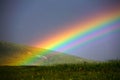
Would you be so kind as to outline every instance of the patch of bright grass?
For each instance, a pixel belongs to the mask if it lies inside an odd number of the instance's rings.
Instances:
[[[104,62],[100,63],[90,63],[74,64],[65,64],[49,66],[1,66],[0,69],[0,80],[120,80],[120,62],[119,60],[115,60],[115,61]]]

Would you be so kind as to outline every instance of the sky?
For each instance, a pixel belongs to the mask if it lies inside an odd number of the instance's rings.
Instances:
[[[90,17],[99,16],[99,14],[108,14],[113,10],[117,9],[120,10],[120,1],[118,0],[0,0],[0,40],[1,40],[23,44],[42,48],[46,48],[46,47],[41,45],[41,44],[45,44],[44,41],[52,43],[51,40],[55,38],[58,38],[60,34],[64,37],[64,34],[68,34],[67,31],[70,30],[74,29],[75,26],[70,26],[72,25],[81,22],[86,22],[86,19]],[[100,60],[119,59],[120,59],[120,34],[120,30],[116,31],[118,32],[114,32],[106,36],[100,38],[96,40],[90,42],[82,46],[78,43],[77,48],[75,44],[74,48],[73,46],[67,50],[64,51],[59,49],[52,49],[61,52],[63,52],[77,56],[86,58],[91,59]],[[49,48],[47,49],[51,49],[53,48]],[[89,18],[88,21],[89,23]],[[49,45],[51,44],[46,44]]]

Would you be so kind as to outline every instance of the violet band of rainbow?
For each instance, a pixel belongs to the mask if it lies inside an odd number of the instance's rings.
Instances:
[[[81,24],[76,24],[76,26],[74,25],[75,26],[70,26],[70,30],[65,30],[64,32],[60,32],[60,35],[59,33],[57,38],[56,36],[54,40],[53,41],[54,35],[52,38],[51,35],[49,40],[44,42],[39,42],[42,43],[46,45],[42,48],[44,48],[57,51],[64,51],[62,52],[69,50],[69,49],[77,47],[78,45],[82,47],[82,46],[87,44],[93,42],[93,41],[103,37],[109,35],[113,33],[118,32],[120,31],[120,11],[116,12],[111,12],[111,13],[109,16],[107,13],[103,14],[100,16],[96,17],[92,17],[92,19],[88,19],[87,21],[82,21],[85,23]],[[33,53],[31,54],[33,55],[23,55],[19,57],[22,57],[22,59],[16,61],[12,61],[14,62],[14,65],[22,65],[41,64],[43,64],[38,62],[43,58],[37,57],[35,56],[39,55],[44,56],[48,55],[48,59],[50,55],[50,57],[52,57],[51,52],[52,51],[43,51],[39,50],[41,51],[37,51]],[[50,43],[49,41],[50,39]]]

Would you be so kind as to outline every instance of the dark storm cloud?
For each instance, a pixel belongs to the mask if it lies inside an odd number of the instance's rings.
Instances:
[[[60,29],[62,28],[58,27],[68,22],[74,21],[74,19],[79,18],[81,18],[93,13],[94,11],[98,11],[104,8],[107,8],[104,6],[110,7],[116,5],[118,5],[120,1],[118,0],[80,0],[39,0],[41,1],[35,0],[0,0],[0,9],[1,14],[0,15],[1,19],[0,24],[1,29],[0,30],[0,39],[9,40],[21,43],[25,43],[30,40],[39,36],[39,37],[43,37],[48,35],[48,33],[52,33],[53,32],[57,30],[55,29]],[[27,39],[26,37],[27,35]],[[23,40],[20,40],[21,39]]]
[[[0,0],[0,40],[10,41],[13,42],[31,45],[32,42],[35,41],[37,42],[38,40],[36,39],[42,40],[46,37],[50,36],[49,35],[49,34],[53,34],[59,30],[65,29],[63,28],[66,27],[62,25],[73,22],[77,19],[84,19],[84,17],[88,16],[96,12],[113,8],[114,6],[118,6],[119,9],[120,5],[120,0]],[[99,53],[101,52],[96,52],[103,50],[103,47],[101,45],[99,48],[95,47],[95,49],[96,51],[93,51],[94,47],[95,46],[99,46],[99,40],[98,43],[94,44],[91,44],[94,45],[90,48],[87,48],[91,46],[91,45],[81,48],[70,50],[69,53],[76,53],[76,55],[81,56],[81,55],[85,57],[93,58],[97,59],[99,57],[94,53]],[[106,46],[106,50],[105,52],[109,53],[108,49],[110,49],[113,47],[108,47],[113,45],[114,47],[120,45],[116,44],[120,41],[116,41],[116,43],[114,43],[115,39],[120,40],[120,38],[117,38],[118,34],[113,36],[111,36],[115,38],[113,39],[109,42],[114,44],[110,45],[109,44],[107,41],[108,39],[100,42]],[[114,50],[112,50],[109,57],[118,55],[117,53],[120,52],[118,48],[114,48]],[[116,54],[114,55],[112,51],[116,51],[115,50],[117,51]],[[80,55],[79,52],[84,54],[82,54]],[[100,55],[103,56],[104,54],[104,53]],[[90,55],[94,55],[95,56],[90,56]],[[108,56],[106,53],[106,57]],[[110,37],[109,37],[110,39],[112,38]],[[91,52],[91,54],[88,53]]]
[[[8,30],[10,30],[8,26],[10,26],[6,23],[8,23],[7,18],[8,17],[7,12],[7,6],[6,8],[7,4],[8,6],[7,1],[3,0],[0,0],[0,38],[1,40],[4,39],[2,40],[6,39],[7,40],[8,39],[9,41],[10,36],[9,38],[10,34],[10,31]]]

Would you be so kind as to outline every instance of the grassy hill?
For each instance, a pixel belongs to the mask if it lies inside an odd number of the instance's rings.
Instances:
[[[1,42],[0,43],[0,80],[120,80],[120,60],[114,60],[103,62],[98,63],[98,62],[74,56],[62,53],[49,50],[44,49],[40,49],[23,45],[19,45],[14,43],[4,42],[3,41]],[[28,66],[11,66],[10,64],[12,63],[11,60],[23,59],[19,56],[23,55],[30,55],[38,57],[39,59],[38,63],[41,63],[39,64],[33,65],[34,63]],[[34,55],[34,51],[35,53],[36,51],[45,52],[43,51],[48,52],[46,55]],[[35,66],[37,65],[41,65],[42,63],[42,66]],[[7,66],[5,65],[6,63],[7,65]]]
[[[0,41],[0,65],[8,65],[12,63],[11,61],[16,60],[18,57],[19,59],[21,54],[22,55],[27,54],[27,52],[32,52],[37,49],[33,48],[35,47],[30,47],[25,45],[21,45],[14,43],[8,42]]]
[[[8,42],[0,41],[0,65],[14,65],[12,61],[18,60],[21,59],[21,60],[24,59],[20,56],[32,56],[36,58],[37,59],[38,59],[37,63],[33,63],[25,64],[26,65],[49,65],[64,64],[70,64],[81,63],[85,63],[89,62],[87,63],[95,62],[95,61],[82,58],[71,55],[70,55],[63,53],[58,52],[50,50],[43,49],[41,48],[37,48],[24,45],[21,45],[13,43]],[[35,54],[35,52],[41,53],[39,54]],[[45,52],[47,53],[44,54],[40,54],[44,52]]]

